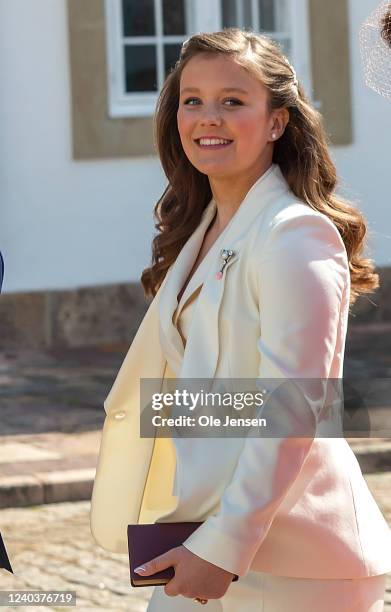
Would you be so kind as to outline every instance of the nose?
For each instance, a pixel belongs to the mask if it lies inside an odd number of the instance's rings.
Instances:
[[[220,114],[218,110],[215,106],[209,105],[210,106],[204,105],[200,121],[201,125],[220,125],[222,120]]]

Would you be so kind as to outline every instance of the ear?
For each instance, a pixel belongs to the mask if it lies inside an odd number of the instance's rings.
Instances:
[[[270,141],[274,142],[282,136],[289,121],[289,112],[287,108],[280,108],[272,110],[271,120],[270,137]]]

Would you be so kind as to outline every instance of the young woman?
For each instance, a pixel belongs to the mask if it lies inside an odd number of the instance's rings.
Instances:
[[[139,569],[145,576],[174,565],[175,577],[164,587],[155,587],[148,609],[152,612],[196,610],[201,602],[210,610],[229,612],[380,612],[383,608],[385,575],[391,568],[391,538],[389,529],[366,484],[356,460],[344,437],[325,437],[322,419],[315,400],[322,380],[341,379],[349,307],[360,293],[371,292],[379,283],[371,262],[361,256],[366,228],[362,214],[335,195],[336,173],[329,155],[320,116],[309,103],[291,65],[275,44],[260,34],[234,29],[194,35],[184,43],[179,61],[163,85],[156,114],[156,144],[169,183],[155,209],[158,233],[153,242],[153,265],[142,273],[143,287],[153,299],[105,403],[106,417],[92,502],[91,529],[99,544],[112,551],[127,552],[126,525],[135,522],[205,521],[184,543]],[[147,439],[139,435],[139,379],[261,379],[310,380],[316,392],[309,401],[305,392],[300,402],[291,394],[267,415],[284,437],[200,438],[168,439]]]

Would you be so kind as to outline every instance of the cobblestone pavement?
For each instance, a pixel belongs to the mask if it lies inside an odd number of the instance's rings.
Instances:
[[[104,418],[103,403],[126,352],[125,345],[106,346],[43,350],[34,349],[6,350],[0,352],[0,431],[2,436],[19,435],[28,435],[52,432],[74,433],[101,429]]]
[[[53,504],[28,508],[7,509],[0,511],[0,522],[13,564],[15,576],[0,569],[0,582],[2,590],[75,590],[77,594],[77,610],[102,610],[109,612],[124,610],[131,612],[145,612],[153,588],[133,589],[129,583],[127,556],[108,553],[96,545],[91,535],[89,525],[89,502],[77,502],[74,503]],[[366,475],[366,480],[384,515],[391,525],[391,499],[389,493],[391,485],[391,472]],[[391,612],[391,574],[388,581],[387,602],[383,612]],[[33,607],[34,610],[64,610],[64,608]],[[20,607],[27,612],[33,608]]]
[[[90,462],[96,447],[94,434],[101,430],[104,418],[103,403],[128,347],[111,346],[43,351],[3,351],[0,355],[0,437],[5,455],[0,461],[3,476],[12,476],[14,469],[6,462],[13,463],[18,453],[18,471],[29,471],[31,462],[40,462],[57,469],[59,460],[63,465],[65,453],[65,436],[71,437],[74,451],[78,448],[78,467],[83,468]],[[14,577],[0,569],[0,585],[3,590],[77,590],[78,610],[96,610],[141,612],[145,610],[153,589],[131,589],[129,582],[127,557],[106,552],[94,543],[89,529],[89,502],[76,502],[0,510],[0,525],[15,571]],[[391,335],[379,326],[375,328],[351,326],[348,337],[345,364],[345,377],[391,377]],[[383,512],[391,525],[391,472],[367,474],[366,479]],[[385,612],[391,612],[391,576],[390,578]],[[35,607],[18,608],[22,610],[63,610],[64,608]],[[26,447],[21,451],[21,443],[29,445],[30,456],[27,461]],[[59,458],[52,456],[54,441]],[[9,444],[5,453],[4,442]]]
[[[391,378],[391,326],[390,322],[367,324],[352,324],[352,319],[350,319],[347,333],[344,366],[344,377],[362,377],[369,380],[373,377],[386,378]]]
[[[153,588],[134,589],[130,586],[127,556],[109,553],[96,545],[90,532],[89,521],[89,502],[70,502],[25,508],[9,509],[0,511],[0,520],[3,534],[15,573],[12,575],[0,569],[1,590],[77,590],[77,611],[93,609],[116,612],[120,610],[135,612],[144,611]],[[33,610],[62,610],[70,608],[34,606]],[[29,611],[31,607],[19,607]]]
[[[104,418],[103,402],[109,391],[128,348],[127,343],[99,346],[41,350],[33,349],[12,349],[0,351],[0,436],[40,434],[52,432],[74,433],[101,430]],[[371,380],[375,378],[391,378],[391,329],[378,324],[373,326],[350,325],[348,333],[345,356],[344,377]]]

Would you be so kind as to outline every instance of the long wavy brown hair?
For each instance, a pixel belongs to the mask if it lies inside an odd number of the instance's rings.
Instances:
[[[288,108],[290,117],[285,132],[274,145],[273,162],[278,164],[292,192],[310,207],[327,215],[337,228],[345,244],[349,262],[351,282],[350,305],[355,302],[359,294],[373,292],[379,285],[379,277],[374,271],[373,261],[362,256],[367,229],[365,219],[359,210],[335,194],[337,180],[336,171],[328,150],[328,143],[321,116],[311,105],[305,95],[302,85],[297,82],[295,73],[279,46],[263,35],[237,28],[229,28],[213,33],[200,33],[192,36],[183,44],[179,59],[166,79],[159,96],[154,119],[154,133],[156,148],[169,183],[154,208],[155,228],[159,231],[152,241],[152,265],[142,271],[141,282],[146,296],[155,296],[169,268],[200,221],[202,213],[212,197],[208,176],[198,171],[190,162],[183,151],[177,125],[177,117],[181,73],[188,61],[199,53],[225,54],[256,76],[269,91],[269,109]]]

